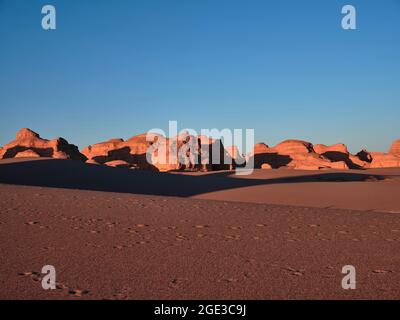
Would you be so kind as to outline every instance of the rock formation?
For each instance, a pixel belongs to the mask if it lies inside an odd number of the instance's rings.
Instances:
[[[389,151],[389,153],[396,156],[400,156],[400,140],[396,140],[392,145]]]
[[[338,169],[342,170],[349,169],[383,168],[400,167],[400,140],[394,141],[388,153],[363,150],[354,155],[349,152],[347,146],[341,143],[332,145],[316,144],[300,140],[286,140],[271,148],[266,143],[258,143],[254,145],[253,151],[244,158],[236,146],[224,147],[221,140],[203,136],[194,136],[184,132],[176,137],[166,137],[156,134],[140,134],[125,141],[119,138],[114,138],[107,141],[88,146],[80,152],[76,146],[68,143],[65,139],[59,138],[51,140],[43,139],[36,133],[29,129],[24,128],[17,132],[16,139],[0,148],[0,159],[9,158],[30,158],[47,157],[85,161],[89,164],[129,168],[148,169],[160,171],[183,170],[200,170],[205,171],[234,169],[239,166],[244,166],[246,161],[254,161],[254,168],[272,169],[284,167],[294,169],[305,170]]]
[[[318,144],[314,145],[314,149],[316,153],[328,159],[333,162],[344,162],[348,168],[353,169],[358,169],[363,168],[367,166],[367,162],[366,162],[361,159],[356,155],[350,154],[347,148],[347,146],[341,143],[340,143],[329,146],[322,144]]]
[[[327,169],[331,168],[336,169],[347,169],[349,168],[345,161],[339,160],[331,160],[324,156],[315,152],[314,147],[311,143],[300,140],[286,140],[271,148],[261,143],[256,144],[254,150],[254,162],[256,168],[264,167],[269,168],[269,167],[276,168],[284,167],[301,170],[312,170]],[[333,150],[328,147],[322,145],[318,145],[317,148],[319,152],[327,152],[327,150]]]
[[[24,157],[50,157],[60,159],[68,159],[84,161],[87,160],[85,156],[81,154],[76,146],[68,143],[65,139],[59,138],[51,140],[43,139],[38,134],[27,128],[22,128],[16,135],[16,139],[13,141],[3,146],[0,151],[0,158],[5,159],[5,158]]]
[[[177,137],[167,138],[163,136],[154,134],[148,136],[145,134],[135,136],[125,141],[122,139],[112,139],[108,141],[92,145],[83,149],[82,153],[88,158],[88,162],[93,163],[106,164],[111,161],[120,160],[124,161],[130,165],[142,169],[151,169],[159,171],[166,171],[187,169],[192,170],[196,169],[205,171],[225,169],[229,168],[228,163],[231,159],[224,148],[222,144],[221,140],[200,136],[195,137],[184,133]]]
[[[372,160],[369,166],[371,168],[385,168],[400,167],[400,157],[392,154],[388,154],[380,152],[371,152],[370,155],[371,153]]]
[[[366,163],[365,168],[387,168],[400,167],[400,140],[396,140],[392,145],[388,153],[380,152],[369,152],[365,150],[360,151],[357,155],[359,159],[360,159]]]

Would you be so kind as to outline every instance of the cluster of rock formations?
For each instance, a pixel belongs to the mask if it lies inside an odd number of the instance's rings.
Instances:
[[[355,155],[351,154],[343,143],[329,146],[298,140],[286,140],[272,147],[262,143],[255,144],[253,151],[245,156],[234,146],[224,147],[221,140],[202,136],[193,136],[186,134],[177,137],[169,138],[156,134],[149,136],[143,134],[135,136],[125,141],[121,139],[114,139],[88,146],[81,151],[74,145],[70,144],[63,138],[49,140],[41,138],[39,134],[25,128],[17,132],[16,139],[0,148],[0,159],[25,157],[29,158],[46,157],[77,160],[93,164],[115,167],[135,168],[161,171],[182,170],[186,169],[207,171],[232,169],[237,166],[243,166],[246,162],[254,161],[254,168],[273,169],[282,167],[303,170],[338,169],[356,169],[377,168],[400,167],[400,139],[394,142],[388,153],[361,151]]]
[[[82,152],[87,158],[87,163],[98,164],[103,164],[111,166],[125,167],[156,170],[161,171],[181,170],[185,169],[209,171],[214,170],[229,169],[229,155],[224,154],[224,148],[221,141],[202,136],[195,137],[187,134],[182,135],[178,137],[169,138],[159,135],[154,134],[152,135],[142,134],[133,137],[125,141],[122,139],[112,139],[108,141],[91,145],[83,149]],[[222,161],[212,161],[213,152],[219,152],[219,158]]]
[[[253,158],[255,168],[273,168],[286,167],[303,170],[338,169],[356,169],[379,168],[400,167],[400,140],[394,142],[388,153],[361,151],[355,155],[351,154],[344,144],[337,144],[329,146],[321,144],[312,145],[311,143],[299,140],[286,140],[273,147],[269,147],[263,143],[259,143],[255,145],[253,154],[249,155]]]
[[[51,140],[43,139],[36,133],[29,129],[23,128],[16,135],[16,139],[0,148],[0,159],[26,157],[36,158],[41,157],[48,157],[60,159],[68,159],[86,161],[86,157],[80,153],[77,146],[70,144],[63,138],[58,138]]]

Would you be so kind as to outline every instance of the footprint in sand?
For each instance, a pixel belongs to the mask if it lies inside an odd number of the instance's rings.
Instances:
[[[382,269],[377,269],[372,271],[372,272],[376,274],[384,274],[391,273],[394,271]]]
[[[256,227],[267,227],[267,225],[265,224],[256,224]]]
[[[194,228],[199,229],[207,228],[210,226],[206,225],[195,225]]]
[[[24,223],[27,225],[36,225],[40,223],[37,221],[29,221]]]
[[[68,292],[68,294],[76,297],[81,297],[90,293],[90,291],[89,290],[73,289],[69,289]]]
[[[175,278],[169,282],[168,286],[175,289],[179,288],[183,286],[185,282],[189,281],[189,279],[185,278]]]
[[[285,267],[285,270],[290,272],[291,275],[298,276],[303,276],[305,271],[306,270],[298,270],[291,267],[287,267],[286,269]]]
[[[183,241],[187,239],[186,237],[180,234],[177,234],[175,238],[177,242],[178,241]]]
[[[233,240],[240,240],[240,235],[225,235],[224,237],[229,240],[226,241]]]
[[[237,282],[238,280],[234,278],[223,278],[216,281],[218,281],[218,282],[233,283]]]
[[[42,275],[38,272],[34,271],[29,271],[27,272],[22,272],[17,274],[20,276],[29,277],[33,279],[31,280],[38,281],[39,281],[41,276]]]
[[[136,224],[137,229],[138,228],[142,228],[149,227],[149,225],[145,224]]]

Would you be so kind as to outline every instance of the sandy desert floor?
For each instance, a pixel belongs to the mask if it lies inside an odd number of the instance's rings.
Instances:
[[[400,169],[388,169],[357,171],[325,171],[257,170],[250,176],[232,176],[232,172],[199,173],[160,173],[103,167],[70,161],[44,159],[40,160],[0,160],[0,299],[315,299],[400,299]],[[40,269],[45,265],[54,265],[57,273],[57,290],[42,290]],[[354,265],[357,271],[357,290],[342,290],[343,265]]]

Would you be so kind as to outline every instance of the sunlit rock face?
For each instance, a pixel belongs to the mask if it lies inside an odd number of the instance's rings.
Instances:
[[[16,135],[16,139],[13,141],[3,146],[0,151],[0,158],[29,157],[35,158],[40,157],[48,157],[60,159],[68,159],[84,161],[87,160],[85,156],[79,152],[77,146],[70,144],[63,138],[58,138],[51,140],[41,138],[39,134],[27,128],[22,128]]]

